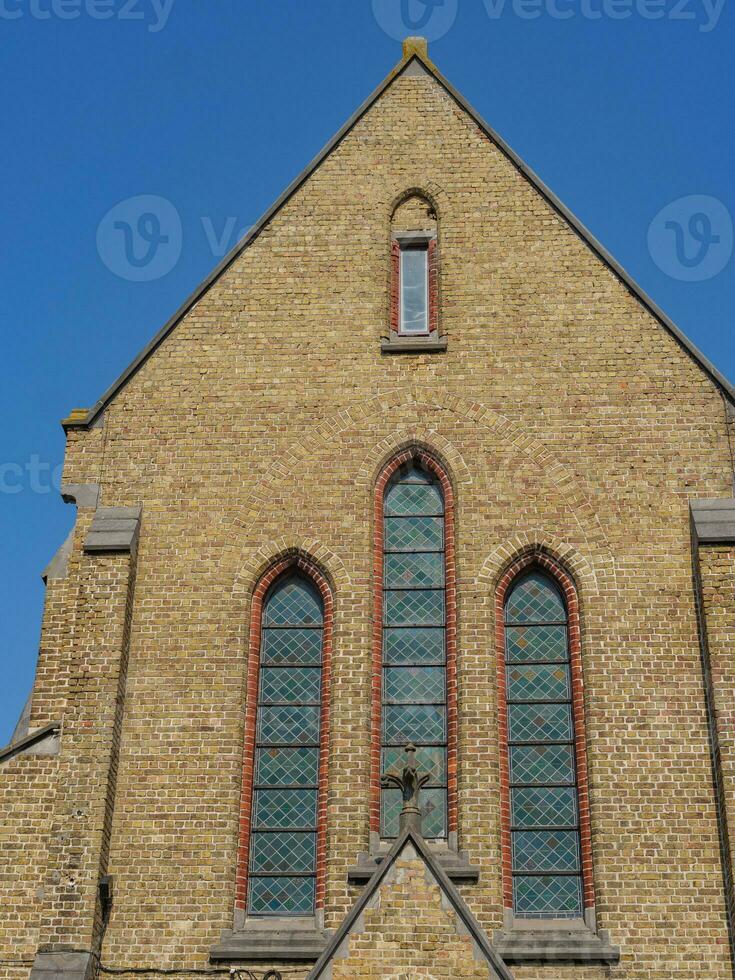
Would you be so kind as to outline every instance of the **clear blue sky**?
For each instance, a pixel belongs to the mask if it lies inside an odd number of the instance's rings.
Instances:
[[[413,0],[341,0],[0,0],[4,160],[2,231],[3,447],[0,459],[1,581],[3,682],[0,686],[0,745],[6,743],[33,680],[43,600],[40,573],[73,524],[74,507],[62,504],[55,487],[65,442],[58,421],[74,406],[90,406],[215,264],[221,250],[264,211],[400,58],[400,45],[390,34],[407,34],[426,17],[432,56],[442,71],[725,374],[735,380],[735,260],[731,260],[731,216],[735,214],[734,11],[719,0],[446,0],[434,9]],[[100,221],[119,201],[154,194],[170,201],[181,220],[181,255],[169,272],[149,281],[132,281],[110,271],[97,250]],[[677,233],[684,244],[673,252]]]

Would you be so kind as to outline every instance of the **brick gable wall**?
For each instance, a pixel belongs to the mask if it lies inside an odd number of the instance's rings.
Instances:
[[[208,967],[210,949],[234,918],[252,595],[265,568],[296,548],[306,551],[334,582],[334,618],[324,908],[327,927],[335,929],[358,893],[347,884],[347,870],[369,843],[375,480],[392,455],[410,446],[431,447],[446,461],[455,490],[457,598],[457,814],[459,843],[482,874],[463,894],[489,936],[502,925],[501,784],[495,642],[495,590],[501,569],[523,552],[522,542],[540,542],[567,567],[585,570],[577,580],[585,693],[593,857],[599,921],[622,951],[620,966],[516,966],[519,979],[732,977],[692,582],[687,500],[731,494],[731,463],[722,400],[712,383],[444,92],[426,76],[399,78],[107,408],[102,428],[69,433],[65,481],[100,484],[105,506],[143,506],[107,869],[115,876],[114,902],[102,949],[102,966],[153,977],[156,969],[178,970],[185,979]],[[390,219],[398,197],[420,187],[436,202],[441,233],[441,328],[449,344],[446,354],[381,356],[380,342],[390,325]],[[102,599],[92,611],[70,587],[63,609],[47,609],[32,726],[69,716],[94,664],[79,636],[120,632],[120,621],[105,623]],[[46,928],[29,897],[42,883],[42,873],[30,863],[15,874],[0,873],[2,904],[24,909],[0,929],[0,959],[13,960],[31,950],[30,930]],[[29,796],[13,792],[16,771],[33,772],[25,757],[0,772],[12,834],[26,825]],[[106,757],[90,713],[86,759],[103,768]],[[89,886],[67,894],[91,915]],[[20,967],[0,965],[0,977],[28,976]],[[82,562],[80,531],[69,567]]]

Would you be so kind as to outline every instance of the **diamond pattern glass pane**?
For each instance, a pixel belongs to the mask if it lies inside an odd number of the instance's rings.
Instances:
[[[311,583],[299,578],[291,578],[277,584],[267,599],[264,618],[264,626],[308,626],[321,625],[323,618],[321,598]]]
[[[254,833],[251,838],[250,868],[252,872],[271,874],[284,873],[311,873],[315,871],[316,851],[316,833],[284,833]]]
[[[319,749],[315,748],[258,748],[256,755],[256,766],[255,783],[260,786],[297,785],[316,786],[318,782]]]
[[[578,820],[576,790],[572,787],[530,787],[513,789],[511,795],[512,824],[516,827],[528,828],[541,827],[575,826]]]
[[[385,514],[393,516],[440,515],[444,512],[442,494],[440,488],[436,485],[405,484],[400,483],[393,486],[386,495],[385,506]]]
[[[315,828],[316,820],[317,790],[295,789],[293,790],[260,790],[255,793],[255,808],[254,824],[257,829],[306,829]]]
[[[446,807],[446,789],[423,789],[420,795],[420,806],[422,814],[422,830],[425,838],[442,838],[447,836]],[[382,836],[392,838],[397,836],[399,827],[399,815],[402,808],[402,798],[401,791],[396,789],[383,790],[381,795],[382,819]]]
[[[511,742],[528,741],[572,741],[573,735],[570,704],[541,704],[519,705],[509,705],[509,737]]]
[[[512,837],[513,871],[548,872],[579,871],[579,837],[576,831],[531,831],[514,833]]]
[[[318,703],[320,699],[321,679],[321,668],[263,667],[260,672],[260,701],[268,703]]]
[[[387,588],[442,588],[444,584],[444,558],[443,553],[396,553],[385,555],[385,584]]]
[[[513,627],[509,626],[506,630],[506,658],[508,662],[517,663],[532,661],[568,661],[567,635],[566,626],[525,626]]]
[[[444,742],[446,738],[445,707],[413,705],[399,706],[385,705],[384,710],[384,743],[403,745],[410,741],[417,743],[430,742]]]
[[[424,747],[418,746],[416,754],[416,763],[420,772],[428,772],[432,775],[428,786],[446,786],[447,781],[446,762],[446,749],[442,747]],[[392,771],[401,772],[405,761],[405,747],[396,747],[392,748],[383,748],[381,773]]]
[[[258,713],[258,742],[266,743],[293,745],[306,744],[316,744],[319,739],[319,707],[302,706],[304,707],[262,707]]]
[[[575,770],[572,746],[545,746],[515,746],[510,748],[510,779],[512,783],[573,784],[575,780]]]
[[[424,517],[414,518],[385,518],[385,548],[389,551],[440,551],[443,547],[443,518]]]
[[[443,663],[445,659],[445,652],[444,643],[445,635],[443,629],[413,628],[409,629],[384,629],[385,659],[386,663],[393,664],[404,664]]]
[[[384,701],[395,703],[439,703],[445,701],[445,667],[430,668],[416,667],[399,667],[384,669]]]
[[[437,477],[430,471],[422,468],[417,463],[412,463],[404,469],[398,471],[400,477],[394,478],[397,483],[408,483],[431,484],[437,483]]]
[[[560,701],[571,699],[571,693],[569,667],[565,665],[547,664],[540,665],[512,665],[507,668],[508,700]]]
[[[535,572],[521,579],[513,589],[506,606],[506,622],[511,623],[531,623],[562,622],[566,621],[566,611],[560,595],[555,585],[545,576]]]
[[[444,621],[444,590],[432,591],[385,592],[385,616],[387,625],[415,625],[419,626],[442,625]]]
[[[581,877],[577,876],[519,876],[514,879],[515,912],[519,915],[531,915],[535,917],[582,917],[582,900]]]
[[[306,916],[311,914],[314,908],[315,878],[311,877],[302,878],[296,877],[253,877],[250,881],[249,912],[254,915],[277,915]]]
[[[261,658],[264,664],[283,665],[317,665],[321,664],[322,639],[323,635],[321,629],[268,629],[263,631],[263,642]]]

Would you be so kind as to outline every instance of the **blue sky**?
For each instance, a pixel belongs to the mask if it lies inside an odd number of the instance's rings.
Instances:
[[[0,0],[0,21],[5,161],[2,220],[3,447],[0,459],[1,582],[3,683],[0,687],[0,745],[6,743],[33,680],[43,600],[40,572],[63,540],[75,517],[56,492],[65,439],[58,422],[72,408],[93,403],[247,227],[251,226],[400,58],[399,36],[420,31],[432,37],[431,54],[439,68],[724,373],[735,380],[735,260],[731,259],[735,188],[733,13],[721,0],[431,0],[311,0],[208,0]],[[146,267],[144,250],[127,270],[143,269],[136,282],[110,251],[134,204],[115,205],[146,195],[165,199],[172,226],[135,225],[150,242],[173,229],[171,261]]]

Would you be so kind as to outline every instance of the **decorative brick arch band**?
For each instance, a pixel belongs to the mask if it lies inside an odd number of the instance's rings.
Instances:
[[[501,835],[504,908],[514,910],[513,891],[511,837],[510,782],[508,751],[508,728],[505,637],[505,604],[509,591],[522,573],[537,568],[547,573],[561,589],[567,609],[575,751],[579,813],[583,902],[585,910],[595,907],[588,774],[580,623],[578,594],[574,582],[558,562],[549,555],[537,551],[523,555],[514,561],[503,573],[496,588],[495,604],[499,735],[500,745],[501,822]]]
[[[415,446],[403,450],[384,467],[375,484],[374,503],[374,555],[373,576],[374,586],[371,709],[371,768],[370,831],[378,835],[380,831],[381,723],[383,654],[384,510],[384,497],[391,478],[402,465],[416,461],[437,476],[444,496],[445,525],[446,675],[447,719],[447,817],[449,834],[456,833],[458,824],[457,801],[457,749],[458,737],[457,692],[457,610],[455,500],[453,487],[445,468],[430,452]]]
[[[326,576],[312,559],[302,554],[279,560],[262,575],[253,592],[251,611],[247,673],[243,761],[243,774],[240,813],[235,907],[240,911],[246,911],[254,776],[258,693],[263,610],[265,598],[270,588],[278,579],[291,572],[300,572],[308,577],[316,587],[322,599],[324,610],[322,650],[322,687],[320,717],[320,738],[317,807],[316,909],[324,908],[326,877],[326,853],[330,692],[334,613],[334,605],[332,591]]]

